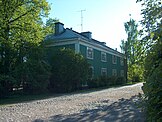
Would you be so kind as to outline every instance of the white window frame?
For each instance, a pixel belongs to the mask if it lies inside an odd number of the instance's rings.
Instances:
[[[124,58],[121,57],[120,60],[120,65],[123,66],[124,66]]]
[[[89,47],[87,47],[87,58],[89,59],[93,59],[93,53],[93,48]],[[91,51],[92,55],[92,56],[89,56],[89,54],[88,50],[91,50],[92,52]]]
[[[112,62],[113,64],[117,64],[117,56],[116,55],[112,55]]]
[[[107,56],[105,52],[101,52],[101,61],[103,62],[107,62]],[[105,60],[103,60],[103,54],[105,56]]]
[[[112,76],[117,76],[117,70],[116,69],[112,69]]]
[[[120,76],[123,77],[124,77],[124,70],[121,70],[120,72]]]
[[[107,68],[101,68],[101,75],[103,76],[107,76]],[[106,75],[103,74],[104,71]]]

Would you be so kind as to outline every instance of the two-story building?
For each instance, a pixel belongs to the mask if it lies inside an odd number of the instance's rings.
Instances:
[[[101,42],[92,38],[92,33],[90,32],[82,32],[80,33],[68,28],[65,29],[63,24],[59,22],[57,23],[55,23],[55,33],[50,35],[46,37],[46,41],[48,41],[50,42],[48,46],[48,49],[49,47],[50,51],[54,51],[53,49],[57,47],[58,48],[70,48],[74,50],[75,50],[76,53],[79,53],[83,55],[87,59],[91,66],[92,72],[92,77],[94,78],[98,77],[102,75],[122,77],[126,77],[126,64],[125,55],[107,46],[105,42]]]

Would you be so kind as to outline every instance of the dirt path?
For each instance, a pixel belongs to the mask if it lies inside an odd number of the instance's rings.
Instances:
[[[16,104],[0,107],[0,122],[49,122],[47,121],[54,122],[82,122],[86,121],[93,122],[91,121],[100,122],[135,122],[145,122],[144,115],[139,108],[137,108],[136,104],[138,104],[139,100],[137,96],[139,93],[143,93],[141,89],[142,83],[139,83],[134,85],[129,86],[125,86],[117,88],[112,88],[94,92],[89,93],[85,93],[70,95],[66,95],[58,97],[35,101],[26,103],[22,103]]]

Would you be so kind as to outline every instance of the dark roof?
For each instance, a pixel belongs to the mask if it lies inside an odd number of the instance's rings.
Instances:
[[[45,40],[47,41],[48,40],[54,41],[57,40],[69,39],[76,38],[80,38],[88,41],[94,43],[98,44],[111,50],[116,52],[117,53],[123,54],[105,45],[107,44],[105,42],[101,42],[92,38],[90,40],[89,38],[85,36],[80,33],[68,28],[67,28],[61,33],[56,35],[54,34],[48,35]]]

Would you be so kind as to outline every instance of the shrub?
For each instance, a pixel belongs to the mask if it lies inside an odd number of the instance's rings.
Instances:
[[[123,77],[117,77],[115,82],[117,82],[114,84],[118,85],[121,85],[126,83],[126,79]]]
[[[99,87],[109,86],[108,85],[108,77],[106,76],[100,76],[98,79],[98,83]]]
[[[128,67],[128,80],[134,82],[142,82],[144,78],[143,77],[144,67],[141,65],[134,64]]]
[[[105,76],[101,76],[101,77],[94,79],[88,80],[88,84],[89,88],[94,88],[103,87],[107,87],[115,85],[121,85],[126,83],[126,79],[123,77],[117,77],[113,76],[109,77]]]
[[[16,68],[13,72],[13,76],[14,76],[17,82],[16,85],[18,87],[22,86],[23,88],[23,92],[29,94],[35,94],[42,93],[47,91],[47,87],[49,82],[49,76],[50,72],[49,74],[50,69],[49,64],[48,66],[45,62],[41,61],[33,60],[27,60],[29,61],[25,62],[18,66]]]
[[[87,83],[89,88],[98,88],[99,87],[99,83],[98,79],[89,79]]]
[[[86,59],[80,54],[76,54],[73,50],[69,49],[58,49],[53,53],[50,61],[51,61],[50,63],[52,67],[51,72],[51,74],[49,88],[51,92],[69,92],[73,91],[77,89],[80,89],[86,80],[88,79],[89,65]]]
[[[143,90],[145,94],[146,98],[148,118],[152,121],[159,120],[159,121],[161,120],[162,122],[162,83],[161,85],[162,79],[162,62],[161,65],[159,68],[155,69],[155,70],[151,76],[147,79],[147,83],[144,84],[144,86]]]
[[[146,107],[147,117],[149,121],[160,121],[158,122],[162,121],[162,61],[156,69],[155,68],[151,75],[147,77],[147,80],[145,84],[144,85],[143,90],[145,95]]]
[[[153,45],[151,49],[148,52],[145,63],[145,77],[146,83],[144,85],[143,90],[145,95],[145,99],[146,107],[147,117],[148,121],[154,121],[161,122],[162,120],[162,44],[160,40],[158,44],[158,41],[157,44]]]
[[[116,85],[116,81],[117,77],[115,76],[111,76],[110,78],[109,76],[110,86]]]
[[[12,93],[13,87],[13,83],[14,85],[15,80],[12,76],[6,75],[2,75],[1,73],[0,78],[0,97],[4,97],[8,96],[11,91]]]

